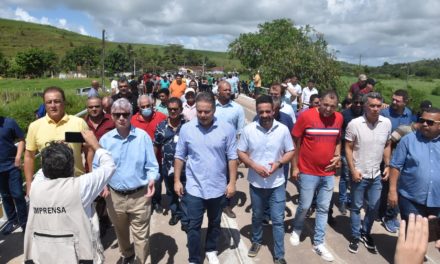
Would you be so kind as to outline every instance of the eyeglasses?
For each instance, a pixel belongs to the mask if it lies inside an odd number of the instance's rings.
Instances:
[[[169,112],[175,111],[179,111],[181,109],[179,108],[167,108]]]
[[[436,123],[440,123],[440,121],[431,120],[422,118],[419,118],[418,121],[419,123],[424,124],[426,122],[428,126],[432,126]]]
[[[95,105],[91,106],[88,106],[88,109],[101,108],[101,106],[99,105]]]
[[[150,108],[152,106],[148,104],[149,105],[139,106],[139,108],[144,109]]]
[[[130,113],[112,113],[112,115],[116,118],[120,118],[122,115],[126,120],[130,115]]]

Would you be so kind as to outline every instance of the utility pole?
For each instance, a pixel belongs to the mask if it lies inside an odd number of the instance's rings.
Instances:
[[[102,52],[101,65],[102,63],[101,70],[101,82],[102,88],[106,93],[105,82],[104,84],[105,67],[105,30],[102,30]]]
[[[136,59],[134,55],[133,60],[134,60],[133,65],[133,75],[136,76]]]
[[[406,89],[408,89],[408,85],[409,75],[410,65],[411,64],[407,63],[407,68],[406,83]]]

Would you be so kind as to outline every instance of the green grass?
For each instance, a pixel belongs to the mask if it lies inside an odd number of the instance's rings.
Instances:
[[[76,114],[85,108],[87,96],[76,96],[76,88],[90,86],[92,79],[69,79],[65,80],[55,79],[32,79],[28,80],[8,79],[0,79],[0,115],[14,118],[18,123],[22,129],[26,131],[29,125],[34,119],[34,112],[43,101],[41,97],[35,94],[35,93],[43,91],[46,87],[53,86],[61,87],[65,91],[66,99],[66,112],[70,114]],[[106,82],[108,88],[111,84]]]
[[[76,47],[87,45],[99,48],[101,48],[101,39],[82,35],[77,33],[51,26],[5,19],[0,19],[0,51],[7,57],[14,57],[19,51],[23,51],[32,48],[38,48],[48,50],[53,50],[61,59],[67,51]],[[229,69],[240,68],[241,65],[239,61],[234,59],[229,59],[227,52],[221,52],[194,50],[195,52],[207,57],[219,66],[223,66]],[[144,47],[148,50],[152,50],[157,47],[162,52],[164,46],[160,45],[146,44],[139,44],[131,43],[135,50]],[[115,48],[119,45],[127,46],[129,43],[124,43],[112,42],[106,41],[106,51]]]
[[[411,76],[408,80],[408,85],[416,90],[423,92],[425,95],[423,99],[430,100],[435,107],[440,107],[440,96],[431,95],[431,91],[437,86],[440,86],[440,79],[424,79]],[[406,80],[399,79],[393,78],[377,78],[376,80],[378,81],[388,90],[406,89]],[[348,91],[350,84],[356,82],[358,78],[347,76],[342,76],[341,79],[346,85]],[[385,98],[385,101],[389,101],[390,98]],[[374,76],[371,77],[375,78]]]

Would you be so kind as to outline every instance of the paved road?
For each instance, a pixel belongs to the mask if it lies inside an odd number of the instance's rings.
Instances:
[[[222,219],[222,231],[219,248],[219,258],[221,262],[226,264],[259,263],[263,264],[272,263],[272,243],[271,226],[264,227],[264,237],[263,246],[258,256],[252,259],[247,257],[247,251],[250,246],[251,218],[249,187],[246,178],[247,170],[241,166],[239,170],[243,177],[237,181],[237,193],[232,202],[237,218],[232,220],[223,214]],[[335,206],[334,213],[336,224],[332,226],[327,226],[326,244],[335,256],[335,263],[392,263],[397,238],[395,234],[389,234],[377,221],[373,227],[372,235],[376,242],[378,250],[378,254],[371,254],[361,245],[358,254],[351,254],[347,249],[350,232],[349,216],[341,216]],[[170,216],[166,210],[163,214],[153,213],[151,223],[151,234],[150,238],[151,252],[151,258],[150,263],[187,263],[188,254],[186,247],[186,234],[180,230],[180,224],[173,226],[167,225]],[[301,244],[295,248],[289,244],[289,234],[292,230],[292,221],[298,202],[298,193],[294,184],[289,182],[287,186],[287,201],[285,215],[285,227],[286,231],[285,240],[286,259],[288,263],[325,263],[319,256],[312,252],[311,238],[313,233],[314,215],[306,221],[306,227],[301,238]],[[0,236],[0,263],[22,263],[23,235],[18,231],[7,237]],[[117,246],[112,248],[116,243],[115,236],[112,230],[109,230],[103,240],[105,249],[106,263],[116,263],[119,257]],[[251,120],[255,114],[255,104],[253,100],[240,97],[237,101],[246,107],[246,119]],[[430,242],[426,263],[440,263],[440,254]],[[201,232],[206,233],[206,218]],[[165,195],[163,195],[163,205],[167,204]],[[335,188],[336,196],[339,188]]]

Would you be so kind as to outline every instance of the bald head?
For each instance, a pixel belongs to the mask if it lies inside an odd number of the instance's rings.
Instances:
[[[218,84],[218,100],[223,104],[228,103],[231,98],[231,85],[226,81],[220,81]]]
[[[93,80],[91,84],[92,87],[97,90],[99,89],[99,82],[97,80]]]

